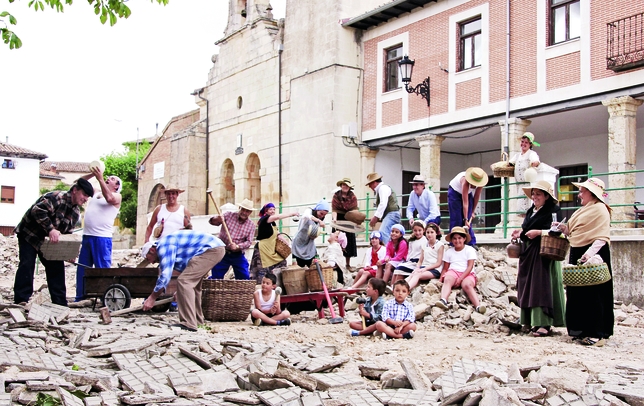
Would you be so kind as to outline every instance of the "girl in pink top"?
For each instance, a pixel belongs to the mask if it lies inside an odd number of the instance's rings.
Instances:
[[[382,262],[384,265],[384,275],[377,274],[377,278],[382,278],[387,284],[395,268],[401,263],[406,260],[408,249],[407,241],[403,238],[405,231],[403,226],[399,224],[396,224],[392,227],[390,239],[386,247],[386,256]],[[382,268],[379,268],[379,273],[381,272]]]

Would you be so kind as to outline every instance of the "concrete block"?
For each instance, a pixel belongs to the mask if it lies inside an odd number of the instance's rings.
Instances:
[[[143,393],[150,394],[154,394],[171,395],[176,394],[171,387],[167,385],[160,382],[145,381],[144,386]]]
[[[210,369],[212,366],[210,362],[206,358],[202,357],[199,353],[191,351],[189,348],[179,345],[179,349],[182,354],[193,361],[204,369]]]
[[[327,371],[342,365],[349,361],[349,357],[343,356],[324,356],[317,358],[313,358],[307,366],[306,366],[305,370],[311,373]]]
[[[573,392],[580,396],[581,395],[589,377],[588,373],[576,369],[550,366],[547,365],[542,367],[535,373],[531,373],[528,378],[529,382],[539,384],[546,388],[548,394],[555,395],[567,392]]]
[[[21,309],[15,308],[6,308],[9,313],[12,319],[16,322],[23,322],[27,320],[25,317],[24,313]]]
[[[407,377],[407,378],[413,389],[420,390],[432,390],[432,384],[427,377],[419,367],[416,363],[409,359],[403,359],[405,360],[400,360],[400,364]]]
[[[238,384],[236,375],[227,370],[215,372],[211,370],[206,370],[195,373],[201,379],[204,389],[205,394],[209,394],[229,392],[235,392],[240,390],[240,386]]]
[[[236,404],[253,405],[258,405],[263,402],[256,396],[254,392],[246,391],[248,392],[243,392],[227,394],[222,398],[226,401],[232,402]]]
[[[309,391],[316,391],[318,383],[314,378],[307,374],[297,369],[290,366],[283,362],[280,362],[278,367],[275,373],[275,377],[282,378],[287,380],[291,382],[297,386]]]
[[[317,386],[318,390],[338,390],[359,389],[366,386],[365,382],[359,377],[342,372],[335,373],[315,373],[310,375],[317,381]]]
[[[382,404],[378,399],[366,389],[357,390],[336,392],[331,392],[329,393],[332,398],[347,402],[345,404],[365,406],[381,406]]]
[[[189,398],[203,398],[205,394],[202,380],[195,374],[188,374],[170,373],[167,377],[172,387],[178,396]]]
[[[285,379],[279,378],[260,378],[257,386],[258,386],[260,390],[264,391],[293,387],[294,385],[289,381]]]
[[[366,363],[358,365],[361,375],[365,378],[376,380],[380,380],[382,374],[389,369],[380,366],[374,363]]]
[[[519,399],[526,400],[539,400],[544,398],[546,394],[546,389],[542,386],[538,384],[532,383],[523,383],[519,384],[509,384],[508,387],[512,389],[516,392]]]
[[[300,399],[302,406],[325,406],[325,405],[322,400],[319,393],[303,393],[301,399]]]
[[[121,402],[130,405],[137,405],[153,403],[157,403],[170,402],[174,401],[178,397],[175,395],[171,396],[167,395],[151,394],[134,394],[132,395],[121,395],[120,398]]]
[[[299,402],[301,391],[300,387],[293,387],[289,388],[278,389],[270,391],[258,392],[257,391],[256,396],[263,402],[269,406],[280,406],[285,404],[288,402],[297,400]]]
[[[65,389],[60,387],[56,389],[61,401],[64,406],[84,406],[83,400],[75,396]]]

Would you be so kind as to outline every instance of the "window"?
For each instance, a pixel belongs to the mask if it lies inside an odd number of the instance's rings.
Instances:
[[[14,203],[15,191],[15,187],[9,186],[1,186],[0,189],[0,203],[7,203],[12,204]]]
[[[481,65],[481,50],[482,46],[481,41],[481,17],[479,16],[474,19],[464,22],[459,25],[460,29],[460,57],[459,70],[466,70]]]
[[[549,44],[552,45],[580,37],[581,26],[580,7],[580,0],[550,0],[550,39]]]
[[[7,169],[15,169],[15,163],[13,160],[9,159],[4,159],[3,163],[2,164],[2,168]]]
[[[397,89],[402,87],[402,82],[401,82],[398,64],[398,61],[402,59],[402,45],[398,45],[393,48],[386,50],[385,79],[385,91],[389,91]]]

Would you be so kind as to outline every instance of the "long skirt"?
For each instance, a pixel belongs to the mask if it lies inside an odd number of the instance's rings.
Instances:
[[[343,250],[343,257],[348,258],[357,257],[357,250],[356,237],[355,233],[345,232],[347,239],[347,246]],[[337,213],[337,220],[345,220],[345,213]],[[335,228],[331,231],[336,232]]]
[[[255,279],[259,285],[260,283],[261,285],[263,277],[267,274],[273,273],[273,269],[285,267],[288,265],[286,259],[282,260],[282,261],[268,267],[263,267],[262,264],[260,251],[259,247],[259,243],[257,243],[254,249],[253,255],[251,260],[250,269],[250,279]]]
[[[612,277],[610,281],[599,285],[574,287],[569,285],[566,289],[567,302],[566,307],[566,323],[569,335],[573,337],[609,338],[613,333],[614,320],[613,281]],[[591,245],[583,247],[571,247],[570,256],[570,264],[576,264],[578,259],[582,256]],[[607,265],[612,276],[612,271],[609,244],[605,244],[598,253]]]

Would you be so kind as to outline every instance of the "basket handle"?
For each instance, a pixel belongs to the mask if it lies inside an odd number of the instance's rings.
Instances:
[[[292,240],[290,236],[288,234],[284,233],[278,233],[277,236],[280,237],[278,236],[282,235],[286,236],[292,243]]]
[[[509,160],[509,156],[508,155],[504,150],[501,154],[501,161],[507,161]]]

